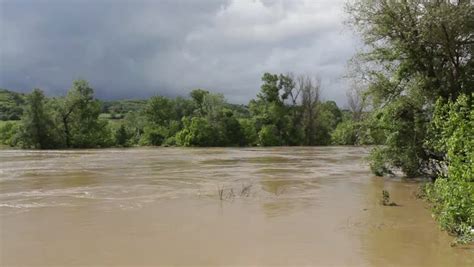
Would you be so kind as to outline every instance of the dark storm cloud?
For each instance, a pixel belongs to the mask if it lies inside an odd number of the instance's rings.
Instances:
[[[262,72],[288,72],[317,74],[323,79],[325,98],[336,99],[342,105],[347,85],[343,78],[346,62],[354,52],[354,38],[343,27],[343,1],[326,1],[304,0],[280,1],[255,0],[203,1],[86,1],[63,0],[47,1],[0,1],[0,32],[2,40],[0,44],[0,87],[26,91],[34,87],[40,87],[50,94],[63,94],[70,85],[73,79],[82,78],[89,80],[99,97],[108,98],[143,97],[155,94],[174,95],[184,95],[194,88],[204,88],[224,93],[230,101],[243,103],[254,97],[259,89]]]

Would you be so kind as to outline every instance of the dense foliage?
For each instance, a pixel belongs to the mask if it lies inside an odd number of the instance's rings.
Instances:
[[[437,171],[430,162],[440,156],[424,144],[427,139],[427,126],[432,116],[434,103],[439,97],[444,101],[457,99],[459,95],[470,92],[474,86],[474,62],[472,55],[474,44],[474,6],[468,1],[427,1],[359,0],[350,5],[348,9],[351,16],[351,22],[361,34],[367,48],[356,60],[360,75],[367,86],[365,93],[372,100],[373,118],[374,125],[384,132],[387,138],[384,146],[373,151],[372,160],[372,168],[377,175],[400,169],[408,176],[412,177],[425,174],[436,176]]]
[[[440,99],[436,105],[434,114],[429,131],[433,138],[428,140],[426,145],[431,147],[436,151],[445,155],[443,172],[434,184],[429,184],[426,188],[427,196],[434,204],[434,211],[437,215],[442,227],[453,233],[457,234],[466,239],[473,239],[471,229],[474,229],[474,104],[472,101],[472,96],[461,95],[456,102],[450,101],[443,103]]]
[[[0,126],[0,142],[7,145],[28,148],[90,148],[115,146],[120,147],[143,145],[148,146],[244,146],[319,145],[338,144],[351,145],[356,143],[356,137],[346,141],[336,137],[335,130],[340,123],[352,124],[351,111],[341,111],[334,101],[320,101],[320,81],[307,76],[280,75],[265,73],[262,78],[261,90],[256,99],[250,101],[248,106],[228,103],[223,96],[203,89],[196,89],[191,92],[189,98],[154,96],[147,100],[127,100],[102,102],[94,98],[94,91],[85,80],[74,81],[72,87],[64,97],[46,98],[40,88],[25,96],[23,104],[18,104],[18,108],[22,110],[21,120],[17,123],[7,122]]]
[[[25,102],[25,98],[24,94],[22,94],[10,91],[4,89],[0,89],[0,120],[19,120],[23,112],[23,106]]]
[[[45,101],[45,97],[42,91],[38,89],[34,89],[32,93],[27,96],[24,114],[18,133],[17,139],[16,141],[20,146],[28,148],[54,148],[58,139],[57,133],[54,126],[52,114],[50,112]]]
[[[474,228],[474,196],[473,189],[474,147],[473,140],[474,114],[472,93],[474,86],[474,5],[469,1],[430,1],[358,0],[348,6],[351,22],[361,34],[368,48],[354,60],[356,69],[367,89],[361,94],[371,100],[371,113],[368,117],[371,127],[383,133],[385,137],[384,145],[374,148],[371,154],[371,170],[379,176],[401,170],[407,177],[430,176],[434,182],[426,186],[426,196],[433,202],[434,211],[443,228],[465,240],[472,238],[471,234]],[[333,138],[342,142],[355,139],[350,133],[355,125],[341,124],[333,134]]]

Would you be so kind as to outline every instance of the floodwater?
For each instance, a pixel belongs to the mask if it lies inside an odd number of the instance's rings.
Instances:
[[[46,151],[0,150],[0,266],[34,265],[53,266],[79,265],[86,266],[119,265],[123,266],[156,265],[275,265],[358,266],[474,266],[474,250],[464,247],[451,248],[452,238],[438,228],[424,202],[415,197],[418,184],[400,179],[376,178],[371,175],[364,159],[368,152],[368,148],[336,147],[286,147],[282,148],[225,148],[199,149],[160,148]],[[387,207],[380,205],[382,188],[388,191],[399,207]]]

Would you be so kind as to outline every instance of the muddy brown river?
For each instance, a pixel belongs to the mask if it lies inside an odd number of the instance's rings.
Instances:
[[[452,238],[438,228],[424,202],[416,198],[417,183],[395,178],[379,178],[371,176],[364,158],[368,152],[368,148],[337,147],[287,148],[216,148],[208,149],[146,148],[91,150],[42,151],[0,150],[0,266],[42,265],[47,266],[81,265],[86,266],[229,265],[394,266],[474,266],[474,249],[450,246]],[[385,207],[380,205],[383,188],[388,191],[399,207]]]

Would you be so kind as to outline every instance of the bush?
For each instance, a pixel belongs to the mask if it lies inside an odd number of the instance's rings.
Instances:
[[[331,142],[332,144],[341,145],[355,145],[357,141],[357,128],[355,122],[354,122],[350,120],[346,120],[346,121],[339,123],[336,128],[331,134]]]
[[[470,101],[466,95],[461,95],[456,102],[449,102],[445,104],[440,101],[437,102],[434,114],[430,128],[430,134],[437,137],[427,141],[427,147],[433,148],[439,153],[445,153],[445,160],[447,164],[447,169],[444,175],[438,177],[434,184],[430,184],[425,187],[426,196],[433,204],[433,210],[443,229],[460,236],[462,241],[473,240],[473,236],[471,232],[474,227],[474,116],[474,107],[472,104],[472,94]]]
[[[13,122],[2,122],[0,125],[0,144],[11,146],[15,146],[16,144],[16,139],[15,137],[19,130],[19,123]]]
[[[379,167],[382,161],[386,169],[391,170],[399,169],[408,177],[415,177],[424,173],[426,165],[428,159],[423,148],[426,132],[425,125],[426,115],[416,102],[407,97],[402,97],[384,108],[377,116],[378,128],[383,129],[386,136],[386,140],[384,146],[373,152],[371,158],[380,162],[371,164],[375,167]],[[384,168],[374,168],[381,171]]]
[[[392,172],[387,165],[386,160],[386,156],[383,154],[386,153],[385,149],[380,147],[377,147],[372,150],[369,157],[370,163],[370,168],[373,173],[378,176],[382,176],[387,174],[391,174]]]
[[[280,145],[280,141],[278,137],[278,132],[276,126],[272,125],[267,125],[263,126],[259,133],[259,144],[262,146],[276,146]]]
[[[205,147],[214,146],[218,145],[219,137],[219,132],[210,124],[208,120],[202,117],[194,117],[191,119],[185,117],[183,120],[184,127],[181,131],[177,133],[176,137],[176,141],[178,145],[185,146],[201,146]]]
[[[217,128],[220,128],[219,144],[217,145],[224,146],[243,146],[246,142],[244,132],[239,122],[230,110],[224,110],[221,115],[218,121],[214,123],[217,124]]]
[[[471,230],[474,226],[474,187],[472,183],[461,181],[451,181],[445,178],[439,178],[432,184],[427,184],[425,188],[426,198],[433,203],[433,211],[442,228],[454,234],[465,238],[471,236]]]
[[[130,134],[124,125],[122,124],[119,128],[115,130],[115,134],[114,135],[115,139],[115,143],[117,146],[121,146],[126,147],[124,146],[129,146],[129,140],[131,136]]]
[[[168,138],[164,141],[163,146],[175,146],[177,145],[176,138],[177,137],[173,136]]]
[[[245,139],[245,144],[252,146],[257,145],[258,141],[258,137],[257,132],[255,125],[255,121],[252,119],[240,119],[239,122],[242,129],[243,135]]]
[[[144,132],[140,140],[140,145],[159,146],[162,144],[165,139],[167,135],[167,131],[163,128],[158,126],[153,125],[149,125],[144,128]]]

